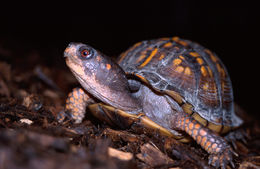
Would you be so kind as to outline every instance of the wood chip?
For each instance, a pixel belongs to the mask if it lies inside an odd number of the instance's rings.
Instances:
[[[136,155],[138,159],[142,160],[143,161],[147,164],[152,167],[157,167],[172,164],[175,162],[173,160],[163,153],[158,149],[151,145],[151,144],[148,143],[141,146],[141,153]]]
[[[25,123],[29,125],[30,125],[34,122],[28,119],[22,118],[24,119],[20,119],[21,124],[22,123]]]
[[[124,161],[129,161],[133,159],[133,154],[128,152],[124,152],[110,147],[109,146],[108,151],[109,156],[117,158]]]

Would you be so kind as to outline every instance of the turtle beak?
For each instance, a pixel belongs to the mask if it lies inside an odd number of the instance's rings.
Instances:
[[[71,57],[76,54],[77,46],[76,48],[76,43],[73,42],[69,43],[69,44],[65,50],[64,53],[64,57]]]

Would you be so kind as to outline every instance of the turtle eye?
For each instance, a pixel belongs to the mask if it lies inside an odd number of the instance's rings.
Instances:
[[[90,52],[86,49],[85,49],[81,51],[81,57],[85,58],[89,58],[90,56]]]

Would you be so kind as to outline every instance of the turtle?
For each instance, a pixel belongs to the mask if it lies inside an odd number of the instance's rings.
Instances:
[[[226,68],[220,59],[215,53],[195,42],[177,37],[169,37],[142,41],[135,44],[120,55],[116,61],[89,45],[75,42],[71,42],[64,51],[64,55],[67,65],[82,87],[74,88],[66,100],[65,113],[67,115],[77,123],[82,122],[87,108],[95,116],[99,119],[111,125],[115,125],[123,129],[126,129],[138,125],[147,130],[161,134],[183,142],[187,142],[193,139],[205,150],[209,153],[209,164],[216,167],[226,168],[227,165],[232,165],[234,168],[233,155],[237,155],[222,135],[242,125],[243,120],[235,114],[233,93],[231,81]],[[59,116],[60,121],[64,120],[64,116]]]

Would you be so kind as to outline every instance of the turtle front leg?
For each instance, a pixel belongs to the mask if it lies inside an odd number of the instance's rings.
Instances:
[[[190,135],[200,146],[210,154],[209,159],[209,164],[210,164],[216,167],[226,168],[226,164],[230,163],[234,169],[234,165],[232,157],[234,155],[232,154],[237,155],[232,149],[226,141],[226,140],[221,137],[212,131],[205,127],[195,120],[191,116],[183,114],[180,114],[180,115],[175,122],[177,124],[175,124],[177,128],[184,131]]]
[[[90,104],[94,103],[93,99],[86,93],[84,91],[82,88],[75,88],[71,91],[73,92],[70,92],[66,101],[65,111],[60,111],[57,117],[58,121],[61,122],[67,117],[72,119],[76,122],[74,123],[81,123],[85,115],[86,107]]]

